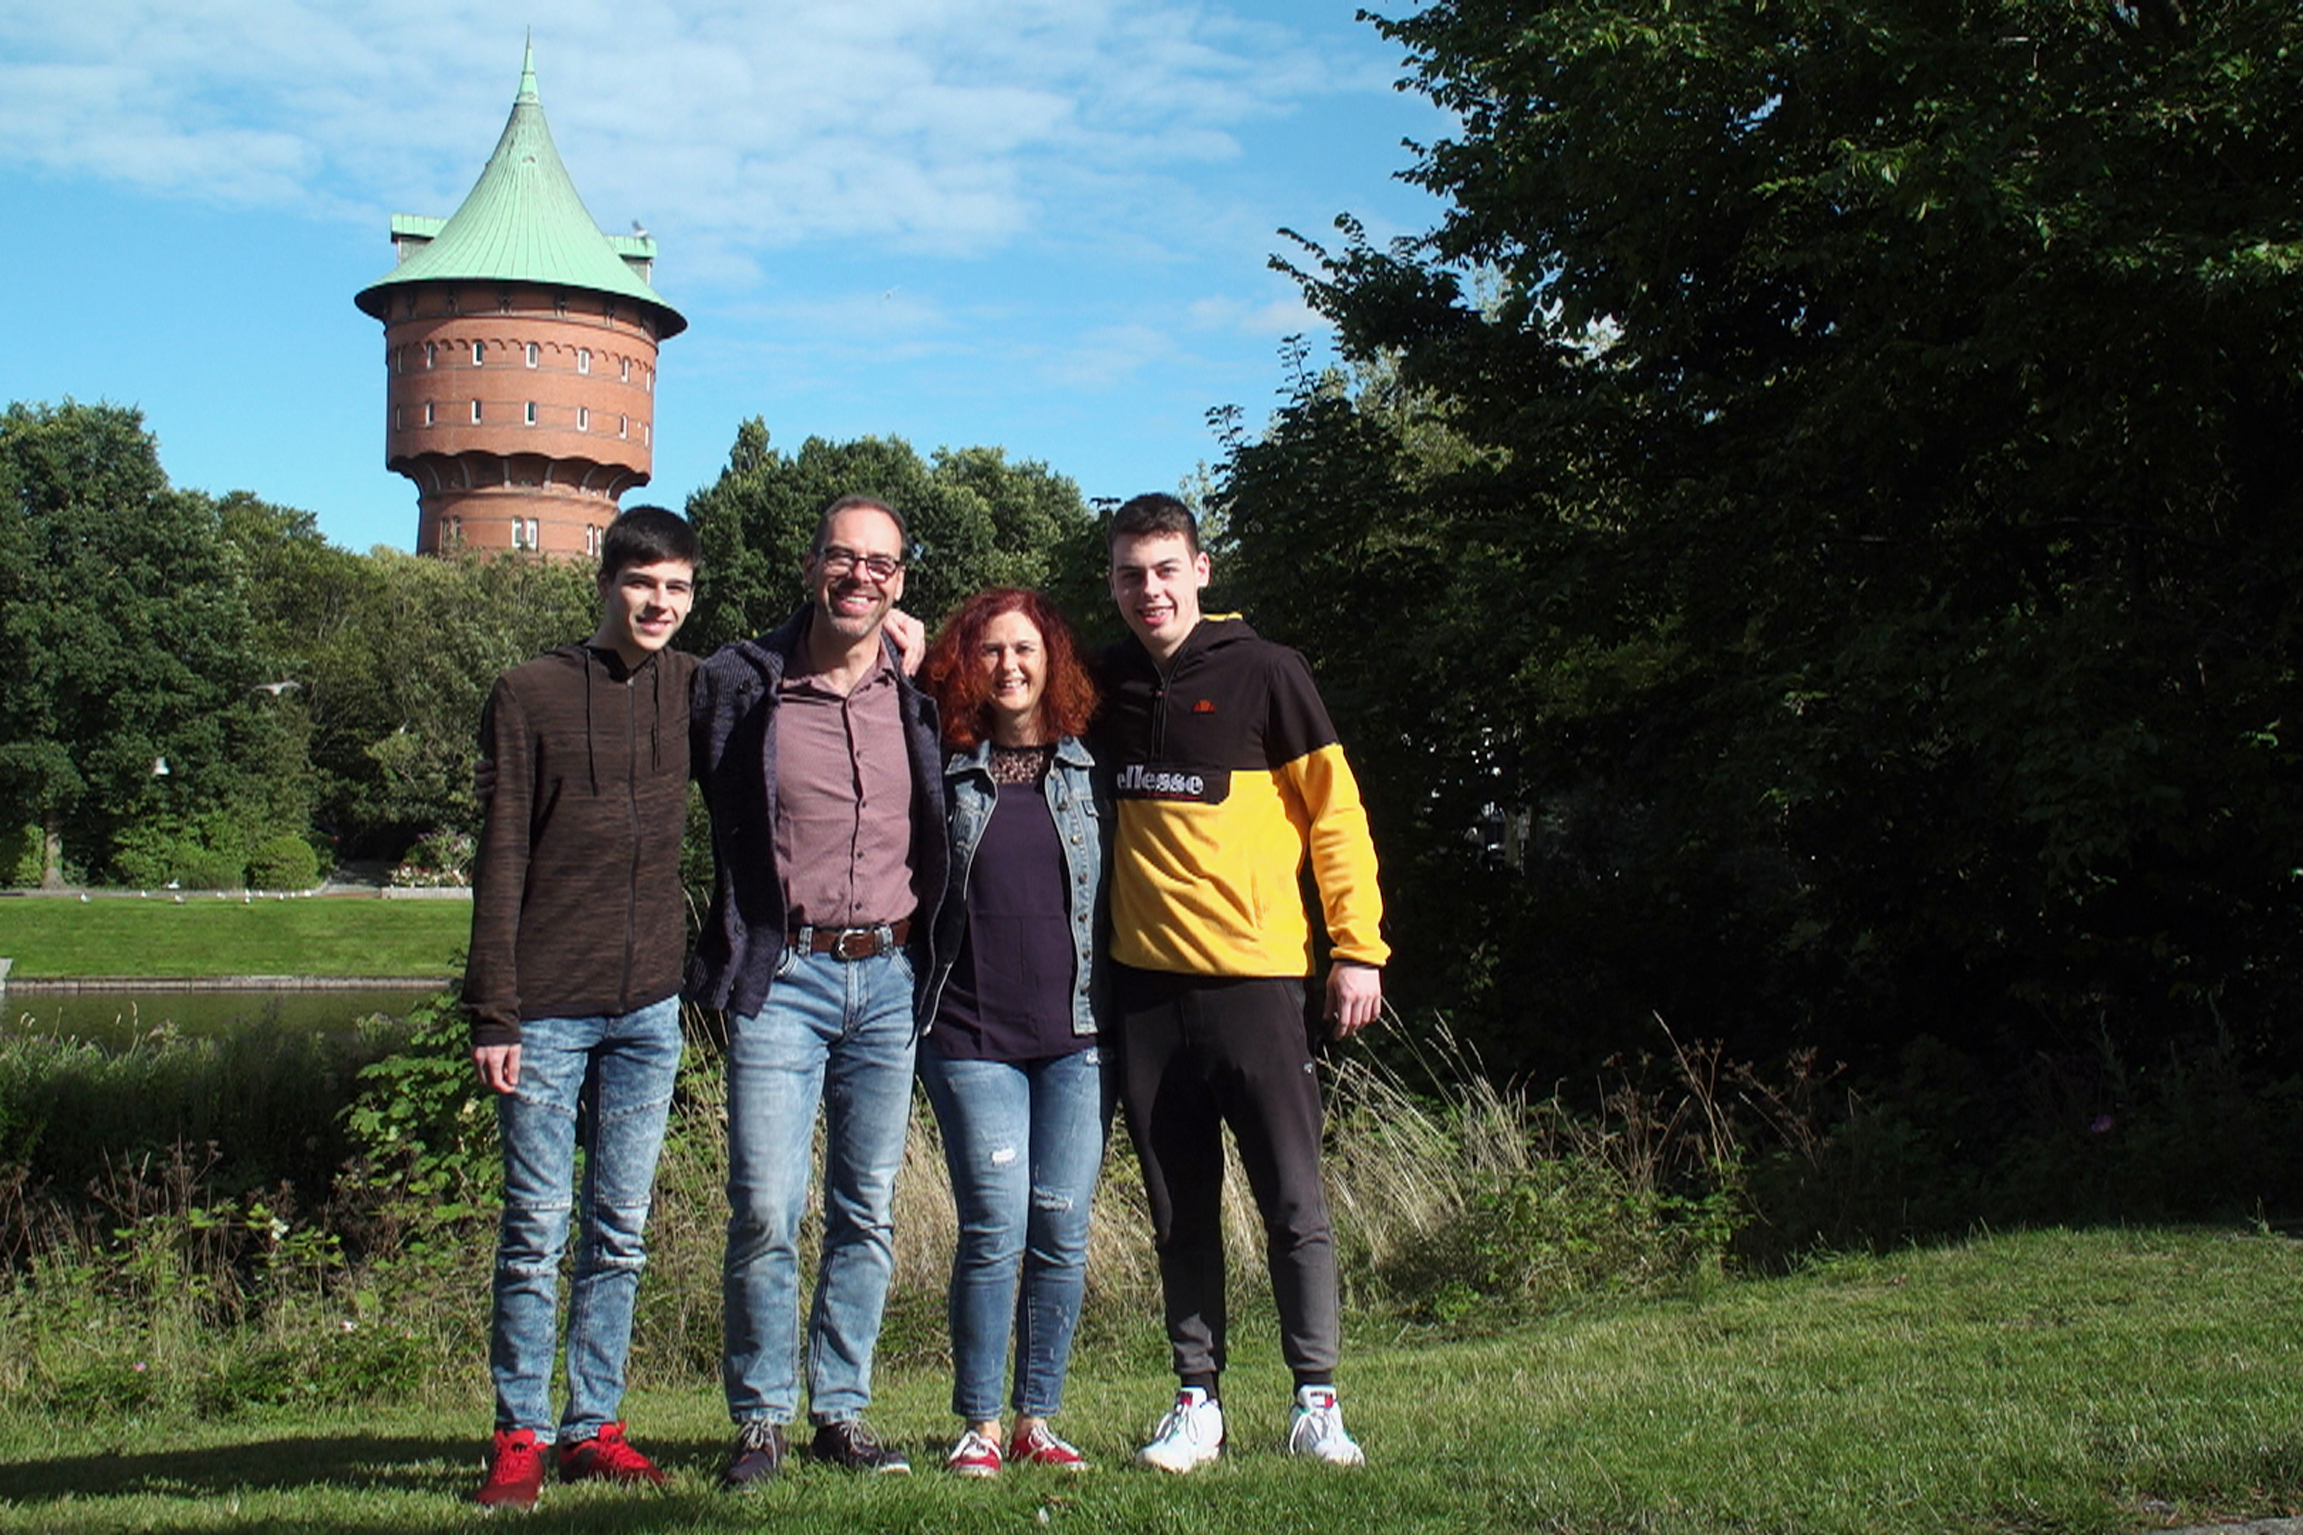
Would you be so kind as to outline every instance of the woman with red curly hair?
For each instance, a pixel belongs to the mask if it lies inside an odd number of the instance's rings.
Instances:
[[[1096,914],[1102,888],[1102,820],[1083,737],[1098,698],[1068,625],[1038,592],[1004,588],[978,593],[947,619],[921,670],[944,720],[951,859],[949,892],[939,911],[919,1071],[940,1125],[960,1225],[948,1297],[955,1374],[952,1408],[966,1426],[946,1464],[959,1475],[995,1476],[1007,1461],[1078,1471],[1086,1460],[1052,1431],[1084,1290],[1088,1219],[1106,1134],[1097,1031]],[[1001,1389],[1008,1376],[1012,1342],[1014,1426],[1003,1447]]]

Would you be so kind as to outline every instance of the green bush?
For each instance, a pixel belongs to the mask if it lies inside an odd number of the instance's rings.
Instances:
[[[310,844],[301,836],[283,832],[267,836],[258,842],[249,860],[247,882],[250,888],[275,891],[308,889],[319,881],[319,860]]]
[[[123,883],[144,888],[162,888],[174,884],[186,889],[237,889],[246,885],[249,839],[244,830],[223,814],[210,814],[191,822],[155,821],[125,827],[114,840],[112,870]]]
[[[11,888],[32,888],[38,886],[43,874],[43,838],[40,826],[29,824],[11,827],[0,823],[0,886]]]
[[[359,1157],[353,1174],[405,1208],[401,1215],[419,1232],[448,1228],[471,1218],[497,1187],[499,1162],[494,1106],[471,1066],[469,1025],[456,992],[436,996],[409,1013],[401,1047],[361,1068],[357,1096],[342,1111],[341,1120]]]

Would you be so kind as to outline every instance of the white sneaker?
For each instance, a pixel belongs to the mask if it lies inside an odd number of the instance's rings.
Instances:
[[[1326,1386],[1305,1386],[1298,1389],[1290,1421],[1288,1449],[1292,1455],[1311,1457],[1335,1466],[1359,1466],[1365,1463],[1364,1451],[1346,1430],[1334,1388]]]
[[[1220,1403],[1209,1398],[1203,1388],[1187,1387],[1179,1390],[1174,1406],[1161,1419],[1150,1442],[1139,1451],[1137,1458],[1144,1465],[1183,1474],[1217,1459],[1224,1441],[1224,1424]]]

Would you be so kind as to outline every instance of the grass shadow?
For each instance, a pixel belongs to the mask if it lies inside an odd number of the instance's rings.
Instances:
[[[133,1496],[196,1497],[251,1490],[288,1490],[321,1485],[412,1492],[465,1492],[478,1464],[478,1445],[472,1437],[295,1436],[165,1449],[105,1449],[82,1454],[12,1461],[3,1468],[12,1501]],[[106,1428],[90,1428],[91,1439],[106,1437]]]

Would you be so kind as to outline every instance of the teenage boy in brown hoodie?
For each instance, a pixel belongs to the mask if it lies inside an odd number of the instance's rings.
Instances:
[[[490,1357],[497,1421],[481,1505],[527,1507],[536,1502],[553,1445],[562,1479],[661,1484],[664,1475],[626,1439],[618,1414],[652,1187],[681,1050],[679,1000],[685,945],[678,864],[689,776],[689,702],[695,658],[667,648],[691,607],[699,543],[689,522],[660,506],[626,511],[607,528],[597,577],[601,622],[588,642],[561,646],[502,675],[481,721],[481,755],[494,765],[476,862],[472,936],[464,986],[477,1072],[496,1097],[504,1161],[504,1206],[495,1263]],[[567,1402],[555,1428],[550,1409],[559,1272],[573,1204],[580,1202],[579,1236],[565,1329]],[[578,1141],[584,1151],[582,1186],[574,1187]]]

